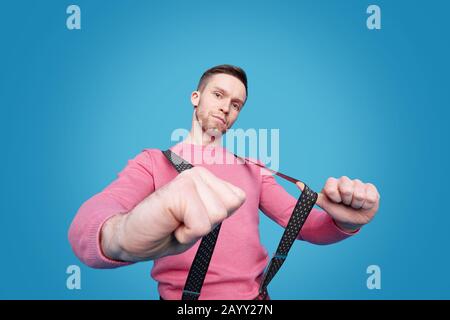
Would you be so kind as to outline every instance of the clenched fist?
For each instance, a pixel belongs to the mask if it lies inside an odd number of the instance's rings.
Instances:
[[[245,201],[246,197],[243,190],[217,177],[206,169],[201,167],[195,167],[181,173],[173,180],[147,197],[128,214],[114,216],[106,222],[102,230],[102,248],[105,254],[113,259],[127,261],[138,261],[156,259],[167,255],[178,254],[188,249],[225,219],[235,212]]]
[[[380,196],[376,187],[370,183],[364,183],[358,179],[352,180],[345,176],[338,179],[331,177],[327,180],[323,189],[318,195],[316,204],[326,211],[334,220],[341,229],[351,232],[356,230],[371,221],[375,215],[379,207]],[[297,186],[303,191],[303,184],[298,181]]]

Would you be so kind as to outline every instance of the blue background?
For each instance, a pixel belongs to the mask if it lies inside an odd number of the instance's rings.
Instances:
[[[67,30],[66,23],[68,1],[2,1],[0,13],[1,191],[1,240],[0,299],[157,299],[156,283],[150,277],[151,261],[115,270],[95,270],[82,265],[72,252],[67,239],[68,228],[80,204],[111,182],[126,163],[144,148],[165,148],[173,144],[169,136],[175,128],[190,128],[192,108],[189,97],[203,71],[216,64],[229,63],[243,67],[249,76],[249,100],[234,128],[280,128],[281,171],[303,179],[314,189],[320,189],[328,177],[345,175],[374,183],[381,193],[381,205],[377,217],[355,237],[331,246],[319,246],[297,241],[289,260],[269,287],[272,299],[413,299],[450,298],[449,211],[445,202],[448,198],[449,76],[449,5],[447,1],[166,1],[75,1],[81,8],[81,30]],[[262,240],[270,252],[274,251],[283,230],[264,216],[261,227]],[[366,8],[373,3],[382,7],[382,30],[368,30]],[[67,290],[66,285],[66,267],[73,264],[81,266],[81,290]],[[366,268],[373,263],[381,267],[381,290],[368,290]],[[294,185],[280,181],[294,195],[299,194]]]

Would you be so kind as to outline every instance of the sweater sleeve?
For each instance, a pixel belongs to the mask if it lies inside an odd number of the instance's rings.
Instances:
[[[79,259],[88,266],[95,268],[114,268],[131,264],[127,262],[111,260],[102,253],[100,242],[101,229],[104,223],[113,216],[120,213],[127,213],[155,190],[153,175],[152,159],[149,150],[145,150],[129,161],[125,168],[119,173],[117,178],[102,191],[92,197],[82,204],[75,216],[69,229],[68,238],[74,252]]]
[[[263,213],[283,227],[286,227],[297,201],[298,200],[288,193],[281,185],[277,183],[273,175],[262,172],[262,175],[259,207]],[[349,237],[358,232],[349,233],[342,230],[337,226],[331,216],[324,211],[316,208],[313,208],[298,236],[297,239],[320,245],[335,243]]]

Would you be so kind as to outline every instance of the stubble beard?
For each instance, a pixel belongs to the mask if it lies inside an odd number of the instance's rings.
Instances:
[[[200,112],[200,117],[198,111],[196,111],[196,117],[202,129],[202,132],[214,137],[219,137],[226,133],[227,129],[225,125],[223,130],[220,126],[215,123],[216,121],[210,119],[213,119],[212,115],[209,111],[205,116],[205,113]]]

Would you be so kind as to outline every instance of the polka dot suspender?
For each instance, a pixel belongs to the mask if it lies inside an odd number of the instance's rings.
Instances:
[[[215,247],[216,241],[221,227],[221,223],[208,234],[202,238],[200,245],[197,251],[190,269],[185,285],[182,296],[182,300],[198,300],[209,265]],[[193,166],[170,150],[165,150],[163,153],[179,173],[185,170],[193,168]]]
[[[317,199],[317,194],[313,191],[305,184],[304,189],[298,200],[280,241],[278,247],[265,272],[262,279],[259,291],[260,298],[264,300],[267,295],[267,287],[286,259],[289,251],[292,245],[296,239],[299,233],[314,205]]]

